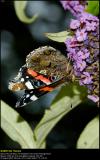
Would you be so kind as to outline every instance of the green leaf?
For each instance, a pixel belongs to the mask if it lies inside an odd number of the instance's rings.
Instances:
[[[61,31],[63,32],[53,33],[45,33],[45,36],[54,41],[61,42],[65,42],[66,39],[71,37],[70,32],[66,31]]]
[[[78,140],[77,144],[77,148],[80,149],[80,148],[87,149],[98,149],[99,147],[99,117],[98,116],[96,117],[87,124],[87,125],[81,134]]]
[[[87,0],[88,4],[86,7],[85,11],[91,13],[96,16],[99,14],[99,1],[88,1]]]
[[[46,141],[42,141],[44,142],[39,146],[39,149],[46,149]]]
[[[35,20],[37,20],[35,19],[39,16],[38,15],[34,15],[34,16],[30,18],[25,15],[25,11],[24,11],[28,1],[17,1],[15,0],[14,2],[14,6],[16,14],[20,21],[26,23],[31,23]]]
[[[21,148],[36,148],[36,144],[34,139],[33,137],[33,133],[27,122],[13,109],[5,103],[2,100],[1,102],[1,127],[6,134],[13,140],[17,142],[21,145]],[[23,120],[20,123],[18,120],[19,118]]]
[[[85,98],[86,94],[86,88],[81,87],[78,85],[74,84],[70,84],[70,85],[63,86],[59,93],[54,100],[50,108],[51,109],[46,110],[44,115],[42,119],[35,129],[34,132],[34,136],[35,134],[36,141],[38,148],[39,148],[44,141],[46,137],[48,134],[61,118],[64,116],[70,111],[74,108],[79,104],[82,102],[84,96]]]

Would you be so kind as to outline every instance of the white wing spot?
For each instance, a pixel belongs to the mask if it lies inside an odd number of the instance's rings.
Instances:
[[[34,94],[30,99],[34,101],[38,99]]]
[[[28,94],[27,93],[26,98],[30,97],[30,94]]]
[[[21,82],[24,82],[24,78],[21,78]]]
[[[29,78],[29,76],[26,76],[26,78]]]
[[[25,97],[23,100],[24,103],[25,99]]]
[[[35,92],[33,91],[29,92],[31,93]]]
[[[26,85],[28,89],[34,89],[34,88],[31,83],[32,82],[27,81],[25,84]]]

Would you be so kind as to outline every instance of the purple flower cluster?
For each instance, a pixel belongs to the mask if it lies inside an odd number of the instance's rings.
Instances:
[[[99,80],[99,40],[99,19],[95,16],[92,15],[88,13],[83,12],[79,18],[77,19],[79,20],[71,20],[70,27],[73,36],[65,41],[68,53],[68,57],[71,61],[73,63],[73,67],[75,75],[79,80],[80,85],[85,85],[88,89],[88,98],[92,99],[94,102],[98,102],[99,98],[98,88]]]
[[[69,10],[75,17],[77,17],[84,11],[85,7],[86,1],[79,1],[81,0],[75,1],[69,0],[63,1],[65,0],[60,0],[60,1],[62,5],[65,10]]]

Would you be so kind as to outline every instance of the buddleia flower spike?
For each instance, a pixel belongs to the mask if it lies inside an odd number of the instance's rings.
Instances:
[[[74,73],[77,80],[78,77],[80,85],[83,85],[87,87],[88,89],[88,98],[99,104],[99,19],[95,16],[92,15],[88,13],[83,12],[80,17],[76,20],[73,20],[72,18],[70,25],[70,29],[73,35],[71,38],[67,39],[66,38],[65,44],[67,48],[68,53],[68,57],[71,61],[73,64]]]

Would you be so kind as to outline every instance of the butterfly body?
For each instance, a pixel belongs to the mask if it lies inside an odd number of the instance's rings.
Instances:
[[[19,100],[16,104],[16,107],[21,107],[26,105],[32,101],[33,101],[37,100],[40,96],[44,95],[44,94],[49,92],[63,83],[68,79],[69,74],[72,70],[71,66],[69,64],[67,59],[61,52],[57,50],[52,47],[48,46],[43,46],[45,47],[41,47],[31,52],[26,58],[26,64],[21,67],[17,75],[14,79],[9,82],[9,89],[13,91],[25,90],[25,93]]]

